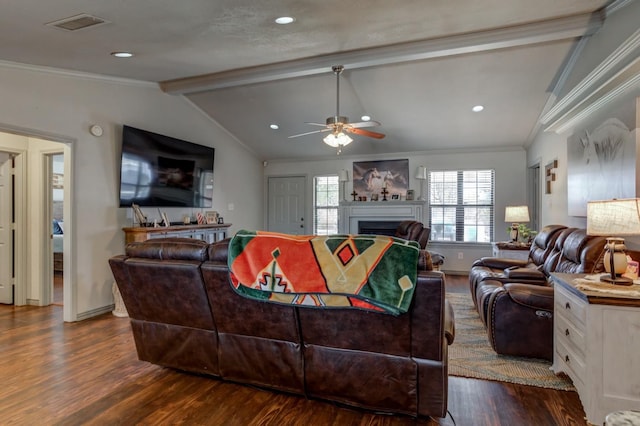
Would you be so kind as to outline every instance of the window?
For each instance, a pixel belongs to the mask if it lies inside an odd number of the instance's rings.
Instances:
[[[314,178],[314,234],[319,235],[329,235],[338,233],[338,215],[339,193],[339,183],[338,176],[319,176]]]
[[[434,171],[429,173],[429,189],[431,240],[440,241],[489,243],[493,240],[494,228],[493,222],[494,212],[494,170],[477,170],[475,171]]]

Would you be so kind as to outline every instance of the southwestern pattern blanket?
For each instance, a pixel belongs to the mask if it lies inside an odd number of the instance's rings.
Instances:
[[[262,231],[240,230],[231,240],[229,246],[229,264],[231,283],[236,292],[248,298],[278,303],[302,305],[313,307],[348,307],[388,313],[396,315],[406,312],[410,306],[415,288],[419,250],[417,242],[385,236],[363,235],[300,236]]]

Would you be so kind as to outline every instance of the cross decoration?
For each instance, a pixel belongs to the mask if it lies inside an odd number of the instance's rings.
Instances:
[[[383,196],[382,202],[383,201],[387,201],[387,197],[386,197],[389,192],[386,187],[383,187],[381,192]]]

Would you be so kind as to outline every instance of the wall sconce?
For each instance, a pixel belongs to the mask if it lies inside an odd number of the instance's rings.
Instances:
[[[558,160],[554,160],[545,166],[545,194],[551,194],[552,190],[551,183],[556,180],[555,170],[558,166]]]
[[[343,169],[339,173],[339,182],[341,183],[342,189],[343,201],[347,201],[346,198],[346,191],[345,187],[346,183],[349,179],[348,175],[348,171]]]
[[[591,201],[587,203],[587,234],[607,237],[606,251],[604,261],[605,271],[610,274],[602,276],[600,280],[608,283],[620,285],[632,285],[633,281],[629,278],[620,276],[626,271],[627,263],[625,251],[624,239],[615,236],[623,236],[640,235],[640,199],[618,199],[603,201]]]
[[[418,166],[416,170],[415,178],[419,180],[420,180],[420,194],[418,198],[418,200],[422,200],[423,201],[425,200],[424,193],[424,182],[427,178],[427,170],[425,166]]]
[[[528,206],[523,205],[521,206],[507,206],[505,209],[505,222],[512,222],[510,234],[511,241],[515,243],[518,239],[518,223],[526,223],[530,221],[529,212]]]

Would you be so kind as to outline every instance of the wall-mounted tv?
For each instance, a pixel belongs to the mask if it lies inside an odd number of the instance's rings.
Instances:
[[[214,148],[201,145],[125,125],[122,132],[122,147],[120,175],[120,207],[127,207],[136,204],[140,206],[174,207],[212,207],[214,152]]]

